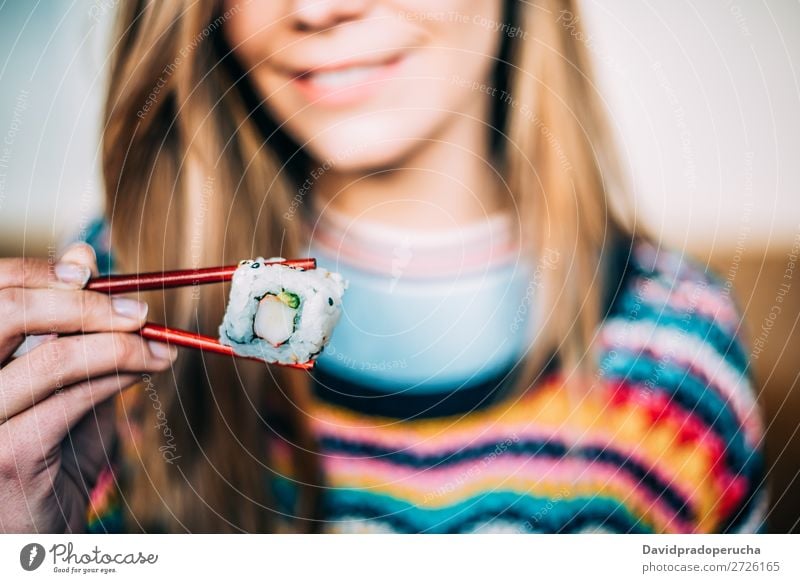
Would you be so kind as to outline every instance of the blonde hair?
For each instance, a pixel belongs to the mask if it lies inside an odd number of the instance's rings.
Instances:
[[[113,250],[120,269],[138,271],[234,263],[257,252],[295,256],[302,245],[298,222],[284,216],[299,185],[296,172],[304,153],[295,153],[267,118],[218,33],[227,17],[214,1],[153,2],[138,0],[121,4],[107,100],[103,141],[103,163]],[[543,273],[545,327],[527,361],[526,375],[535,374],[545,359],[556,354],[562,367],[586,368],[593,335],[602,316],[601,295],[607,285],[597,267],[612,239],[625,231],[612,209],[610,178],[616,199],[622,191],[605,118],[593,85],[587,49],[581,41],[579,12],[573,0],[508,1],[506,9],[526,35],[506,40],[497,68],[497,82],[504,84],[515,105],[499,103],[496,117],[505,136],[497,151],[517,204],[532,255],[555,249],[559,260]],[[172,373],[154,378],[163,418],[169,423],[180,465],[165,464],[159,449],[162,439],[155,407],[141,407],[141,445],[125,451],[130,473],[122,476],[129,528],[205,531],[268,531],[276,528],[274,505],[263,482],[265,460],[270,460],[264,436],[273,428],[291,446],[293,470],[300,486],[294,524],[298,530],[313,530],[319,502],[320,479],[313,436],[304,414],[310,393],[305,375],[285,371],[183,351]],[[223,315],[225,296],[221,286],[176,291],[148,298],[152,315],[166,323],[214,335]]]

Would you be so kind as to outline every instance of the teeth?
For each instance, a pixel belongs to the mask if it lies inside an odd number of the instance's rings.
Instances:
[[[379,67],[377,66],[357,66],[339,70],[321,72],[309,74],[309,79],[314,83],[318,85],[333,88],[344,87],[357,84],[368,80]]]

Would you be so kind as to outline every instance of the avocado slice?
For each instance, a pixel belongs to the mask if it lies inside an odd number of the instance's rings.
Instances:
[[[277,295],[278,299],[289,307],[293,309],[297,309],[300,304],[300,300],[299,296],[291,292],[284,290],[279,294]]]

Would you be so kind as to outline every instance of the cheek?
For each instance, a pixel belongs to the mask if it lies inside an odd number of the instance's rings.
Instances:
[[[222,30],[227,42],[234,50],[240,60],[247,65],[253,65],[261,62],[278,48],[274,39],[276,34],[282,26],[283,16],[279,3],[274,0],[249,0],[243,3],[227,0],[224,6],[231,15],[225,22]]]

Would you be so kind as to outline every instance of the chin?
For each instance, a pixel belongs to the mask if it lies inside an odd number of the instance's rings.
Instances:
[[[409,144],[396,143],[392,144],[384,141],[379,143],[365,143],[362,150],[359,146],[341,145],[336,147],[316,146],[309,145],[308,152],[321,164],[326,160],[332,160],[334,169],[341,173],[363,173],[385,169],[391,169],[401,167],[404,161],[410,154],[413,149]]]
[[[412,154],[420,149],[421,142],[428,141],[420,136],[434,133],[419,127],[419,116],[414,120],[404,119],[403,115],[396,115],[394,119],[388,120],[384,119],[378,120],[371,116],[339,123],[321,130],[306,141],[306,149],[311,156],[319,161],[332,160],[338,172],[356,172],[401,167]]]

